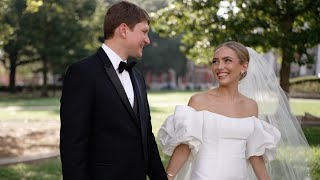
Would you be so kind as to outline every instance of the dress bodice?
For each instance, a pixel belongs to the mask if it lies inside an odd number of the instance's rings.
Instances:
[[[209,154],[217,156],[221,156],[225,155],[238,157],[245,158],[246,143],[249,136],[253,133],[254,127],[254,117],[240,118],[233,118],[227,117],[209,112],[204,112],[203,130],[202,131],[203,135],[202,142],[202,147],[200,151],[199,149],[199,154]]]
[[[192,154],[185,166],[188,170],[189,175],[178,173],[178,179],[206,180],[217,179],[221,180],[242,179],[246,179],[247,174],[248,160],[251,156],[263,156],[266,162],[270,161],[274,158],[275,154],[276,145],[280,138],[280,132],[275,128],[269,124],[254,117],[234,118],[225,116],[207,111],[197,111],[188,106],[177,106],[174,114],[168,117],[160,129],[158,135],[162,149],[166,154],[171,155],[175,147],[180,144],[188,144],[191,149]]]

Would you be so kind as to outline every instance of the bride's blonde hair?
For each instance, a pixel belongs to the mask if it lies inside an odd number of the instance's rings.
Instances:
[[[237,55],[240,61],[240,63],[241,65],[245,63],[249,63],[249,53],[246,47],[242,44],[238,42],[232,41],[227,41],[229,42],[225,42],[217,46],[216,50],[215,48],[215,53],[219,48],[223,47],[227,47],[233,50]],[[241,80],[246,76],[247,72],[242,72],[241,75],[240,80]]]

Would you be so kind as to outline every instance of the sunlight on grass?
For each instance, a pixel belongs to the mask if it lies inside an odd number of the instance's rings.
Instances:
[[[0,96],[0,120],[43,120],[50,119],[59,120],[59,96],[54,97],[50,98],[43,98],[4,96]],[[155,127],[153,132],[156,132],[162,123],[168,115],[172,114],[176,105],[186,105],[191,96],[197,92],[187,92],[168,91],[166,92],[149,92],[148,94],[149,104],[151,108],[152,121]],[[304,99],[297,99],[291,98],[290,102],[292,110],[295,115],[304,115],[305,112],[311,113],[313,115],[320,117],[320,100]],[[21,108],[21,110],[5,110],[8,108]],[[36,109],[29,109],[34,107]]]
[[[12,98],[14,97],[6,98],[0,97],[0,114],[0,120],[33,120],[37,121],[44,120],[59,120],[59,97],[51,98],[38,98],[34,99],[30,98]],[[34,164],[20,164],[7,167],[0,167],[0,179],[8,180],[15,179],[33,179],[37,180],[44,179],[50,179],[57,180],[61,179],[61,168],[60,159],[56,159]],[[157,133],[161,125],[169,115],[173,113],[176,105],[187,105],[188,101],[192,95],[197,92],[149,92],[148,96],[152,120],[153,130],[155,137],[157,137]],[[318,160],[320,157],[319,127],[309,127],[304,129],[307,138],[312,147],[315,156],[310,162],[312,165],[312,173],[315,177],[319,177],[320,161]],[[290,99],[290,104],[295,115],[302,115],[307,112],[320,117],[320,100],[296,99]],[[162,161],[165,167],[167,166],[170,157],[163,154],[159,148]],[[17,109],[10,110],[2,110],[8,107],[17,106]]]
[[[304,115],[305,112],[307,112],[313,115],[320,117],[320,100],[318,99],[291,99],[290,102],[291,107],[294,114],[297,115]]]
[[[51,120],[60,120],[59,111],[58,109],[56,110],[30,110],[12,111],[0,111],[0,120],[19,120],[26,121],[24,120],[32,121]]]
[[[59,98],[60,97],[46,98],[38,98],[24,97],[18,98],[20,97],[8,97],[0,96],[0,107],[13,106],[58,106],[60,105]]]

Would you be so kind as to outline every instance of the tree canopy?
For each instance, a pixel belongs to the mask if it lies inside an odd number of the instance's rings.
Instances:
[[[290,62],[306,63],[299,60],[303,53],[307,54],[307,49],[319,43],[320,41],[320,7],[320,1],[308,0],[228,0],[178,0],[171,3],[168,7],[158,11],[153,16],[155,22],[152,27],[157,32],[164,36],[182,36],[182,41],[186,46],[185,51],[190,59],[198,63],[203,63],[208,62],[212,57],[214,47],[225,41],[234,40],[255,48],[259,51],[265,51],[274,48],[278,49],[282,54],[282,64],[280,72],[280,84],[285,91],[289,92],[289,86]],[[301,56],[294,56],[295,52]]]
[[[66,1],[62,0],[2,0],[0,3],[0,56],[0,60],[8,69],[10,74],[9,79],[9,85],[11,92],[15,92],[16,69],[22,65],[31,64],[26,70],[35,73],[41,72],[43,80],[43,85],[42,94],[47,96],[47,73],[63,75],[66,69],[71,63],[95,52],[103,40],[103,22],[105,13],[108,6],[120,0],[70,0]],[[173,67],[179,75],[183,72],[186,59],[179,49],[180,42],[178,38],[173,38],[167,39],[159,37],[156,33],[150,31],[150,37],[153,42],[151,45],[146,47],[142,58],[143,64],[139,63],[144,73],[148,70],[159,71],[165,70],[169,67]],[[135,0],[130,1],[144,8],[150,13],[166,6],[168,0],[155,0],[149,1]]]
[[[161,38],[156,32],[149,32],[149,37],[152,43],[144,48],[143,56],[141,60],[143,62],[138,64],[139,68],[144,74],[148,71],[153,71],[151,72],[157,73],[167,71],[169,67],[175,70],[178,75],[183,75],[185,69],[187,60],[186,56],[181,52],[180,47],[181,44],[179,39],[175,39],[173,38],[169,39]]]
[[[88,54],[88,44],[96,42],[92,39],[91,27],[89,22],[95,11],[96,5],[96,1],[84,0],[80,2],[76,0],[65,1],[47,0],[49,1],[33,0],[13,0],[6,2],[0,12],[4,12],[0,18],[1,22],[0,29],[10,30],[6,37],[1,37],[6,55],[3,60],[4,64],[9,64],[10,72],[10,89],[14,92],[15,80],[15,74],[17,66],[31,62],[38,61],[42,62],[42,68],[38,70],[41,71],[43,75],[44,89],[43,94],[46,95],[46,90],[47,74],[49,69],[54,73],[60,73],[65,70],[67,64],[75,60]]]

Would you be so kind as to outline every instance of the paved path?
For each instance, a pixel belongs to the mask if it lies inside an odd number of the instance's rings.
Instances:
[[[46,158],[55,157],[59,156],[59,136],[60,122],[55,120],[47,121],[32,121],[10,120],[1,120],[0,123],[0,165],[6,165],[15,163],[20,162],[28,162]]]
[[[58,106],[0,106],[0,112],[3,111],[14,111],[29,110],[58,110],[61,108]]]

